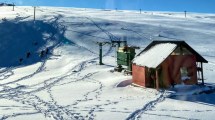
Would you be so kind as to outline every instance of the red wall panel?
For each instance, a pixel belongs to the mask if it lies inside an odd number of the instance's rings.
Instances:
[[[146,87],[145,86],[146,83],[145,82],[146,77],[145,76],[145,68],[141,66],[138,66],[134,64],[132,66],[132,81],[133,83],[138,85]]]

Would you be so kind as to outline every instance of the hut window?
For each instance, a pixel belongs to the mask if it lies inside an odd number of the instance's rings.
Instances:
[[[181,67],[180,70],[181,75],[181,79],[182,81],[189,80],[190,80],[190,78],[188,74],[188,69],[185,67]]]

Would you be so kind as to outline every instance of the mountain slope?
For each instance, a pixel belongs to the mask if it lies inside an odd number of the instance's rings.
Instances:
[[[22,120],[31,118],[36,120],[41,119],[117,119],[156,119],[161,116],[164,119],[210,119],[214,114],[214,87],[215,51],[214,47],[215,29],[215,25],[214,14],[189,13],[185,19],[183,13],[163,12],[156,12],[146,11],[141,14],[137,11],[119,11],[88,9],[70,8],[40,7],[36,7],[36,20],[33,22],[33,7],[26,7],[15,7],[15,11],[12,11],[12,7],[0,7],[0,91],[0,119],[11,119]],[[204,65],[204,70],[207,86],[179,86],[173,89],[157,91],[149,88],[139,88],[130,85],[131,76],[115,72],[110,72],[116,65],[116,56],[115,47],[108,44],[103,46],[103,66],[98,65],[99,61],[99,47],[97,42],[110,42],[114,40],[122,40],[126,37],[129,45],[139,46],[140,48],[137,53],[147,46],[153,40],[184,40],[210,62]],[[48,48],[49,52],[40,58],[41,51]],[[27,58],[28,52],[32,54]],[[203,94],[206,91],[211,94]],[[20,62],[20,58],[24,59]]]

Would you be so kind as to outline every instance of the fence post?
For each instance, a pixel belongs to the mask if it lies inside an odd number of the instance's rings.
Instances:
[[[35,5],[34,8],[34,21],[35,21],[36,9]]]
[[[99,55],[99,64],[102,65],[103,65],[102,60],[102,43],[99,43],[99,52],[100,50]]]
[[[15,6],[13,2],[13,12],[14,10],[14,6]]]

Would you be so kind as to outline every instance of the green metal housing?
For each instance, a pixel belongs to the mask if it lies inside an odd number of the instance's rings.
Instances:
[[[130,47],[120,47],[117,52],[117,64],[120,65],[128,66],[128,70],[131,71],[131,61],[134,59],[135,55],[135,49]]]

